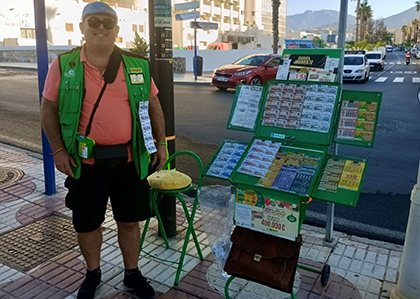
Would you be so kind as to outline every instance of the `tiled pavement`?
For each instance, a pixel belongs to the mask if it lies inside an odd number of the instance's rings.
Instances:
[[[322,287],[318,275],[299,270],[299,282],[294,284],[299,290],[297,294],[299,299],[332,298],[344,299],[351,298],[355,299],[388,298],[389,291],[396,282],[402,250],[402,246],[355,237],[335,232],[337,243],[333,248],[323,242],[324,230],[304,225],[302,232],[304,243],[301,250],[301,263],[320,269],[325,262],[331,265],[332,273],[328,286]],[[0,235],[49,215],[54,212],[69,217],[71,212],[64,206],[64,198],[66,191],[63,187],[64,176],[56,172],[57,194],[50,196],[44,195],[43,166],[40,155],[0,143],[0,168],[13,168],[22,170],[25,174],[22,179],[7,187],[0,189]],[[195,228],[206,259],[203,263],[197,258],[194,246],[190,244],[180,284],[174,287],[173,284],[176,268],[174,264],[160,261],[143,253],[139,263],[140,268],[158,292],[157,298],[200,298],[204,299],[223,298],[223,279],[216,270],[201,220],[201,215],[199,210],[195,220]],[[47,298],[75,298],[75,293],[84,276],[84,265],[79,249],[75,247],[54,257],[25,274],[0,263],[0,298],[38,299]],[[116,226],[109,209],[104,226],[104,243],[102,249],[102,282],[97,292],[96,298],[135,298],[122,284],[123,270],[121,254],[117,243]],[[178,236],[170,240],[171,249],[166,249],[157,234],[156,221],[152,221],[144,249],[149,254],[164,260],[176,260],[179,256],[186,229],[185,218],[182,214],[182,209],[178,205]],[[244,280],[236,279],[231,283],[230,294],[236,298],[288,298],[276,291]]]

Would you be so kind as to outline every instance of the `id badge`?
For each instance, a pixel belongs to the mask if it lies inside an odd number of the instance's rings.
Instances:
[[[93,158],[93,154],[95,145],[95,141],[92,139],[88,137],[84,136],[80,134],[76,134],[76,139],[78,143],[78,156],[84,159],[89,159]]]

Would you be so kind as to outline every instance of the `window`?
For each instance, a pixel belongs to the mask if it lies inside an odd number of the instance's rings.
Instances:
[[[138,28],[139,28],[139,32],[144,32],[144,26],[143,25],[139,25]]]
[[[35,29],[27,28],[22,28],[20,29],[21,33],[21,38],[31,39],[35,39],[36,38]]]
[[[70,39],[68,39],[68,45],[72,45],[72,40]]]
[[[252,11],[251,14],[251,16],[255,16],[255,11]]]
[[[66,32],[73,32],[74,31],[73,28],[73,24],[71,23],[67,23],[65,24],[66,30]]]
[[[123,42],[123,38],[121,37],[116,37],[116,43],[122,43]]]
[[[257,48],[261,48],[261,44],[257,44],[256,46]]]
[[[137,32],[138,30],[138,26],[135,24],[132,25],[132,30],[133,32]]]
[[[279,58],[275,58],[271,60],[267,63],[267,66],[274,67],[278,67],[280,65],[281,59]]]

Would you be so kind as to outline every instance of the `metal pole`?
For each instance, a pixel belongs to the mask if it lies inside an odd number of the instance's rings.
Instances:
[[[150,53],[150,58],[152,73],[157,86],[159,90],[159,99],[164,113],[166,126],[165,131],[167,137],[170,137],[167,142],[168,152],[171,156],[175,151],[174,90],[173,80],[172,51],[172,23],[171,0],[149,0],[149,19]],[[176,204],[174,196],[165,195],[158,207],[161,216],[164,229],[167,236],[171,237],[176,235]],[[175,169],[175,160],[170,166]]]
[[[42,99],[42,94],[44,87],[45,81],[48,71],[48,53],[45,11],[45,5],[44,0],[34,0],[35,25],[36,31],[37,66],[38,68],[38,76],[39,98]],[[49,154],[52,152],[47,137],[42,129],[42,144],[43,152],[44,170],[45,192],[48,196],[56,193],[55,173],[53,157]]]
[[[197,50],[197,28],[194,28],[194,59],[193,63],[195,80],[197,80],[198,71]],[[195,7],[194,11],[198,10]],[[197,19],[194,19],[194,21],[197,21]],[[196,0],[193,1],[196,2]]]
[[[338,43],[338,47],[344,51],[345,46],[346,32],[347,19],[348,9],[348,0],[341,0],[340,7],[339,28]],[[334,216],[335,204],[331,203],[327,203],[327,212],[326,233],[325,240],[329,242],[333,241]],[[343,67],[344,59],[341,59],[338,70],[338,80],[342,85],[342,79]],[[330,151],[333,151],[335,155],[338,155],[338,145],[333,143],[331,146]],[[342,56],[344,57],[344,52]]]
[[[194,72],[195,80],[197,80],[197,70],[198,72],[197,68],[198,66],[197,59],[197,30],[198,29],[194,28]]]
[[[403,254],[399,271],[399,277],[397,285],[391,290],[390,297],[392,299],[416,299],[420,298],[419,294],[420,292],[420,235],[419,231],[420,223],[420,166],[419,169],[417,183],[412,190],[411,197],[411,204],[404,246]]]

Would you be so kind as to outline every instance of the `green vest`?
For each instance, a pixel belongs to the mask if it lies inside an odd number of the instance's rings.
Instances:
[[[81,168],[81,159],[78,155],[76,137],[83,99],[85,94],[84,77],[84,63],[80,61],[81,48],[79,47],[67,52],[59,55],[59,61],[61,74],[61,78],[59,86],[59,119],[63,141],[68,152],[75,160],[77,166],[72,169],[76,179],[80,178]],[[149,156],[145,147],[139,117],[139,103],[143,101],[148,101],[149,97],[151,80],[148,61],[130,53],[117,48],[121,52],[124,72],[126,80],[132,116],[133,131],[132,140],[132,155],[137,172],[142,180],[148,173]],[[144,82],[139,82],[137,74],[143,74]],[[134,75],[134,80],[130,79],[130,74]]]

